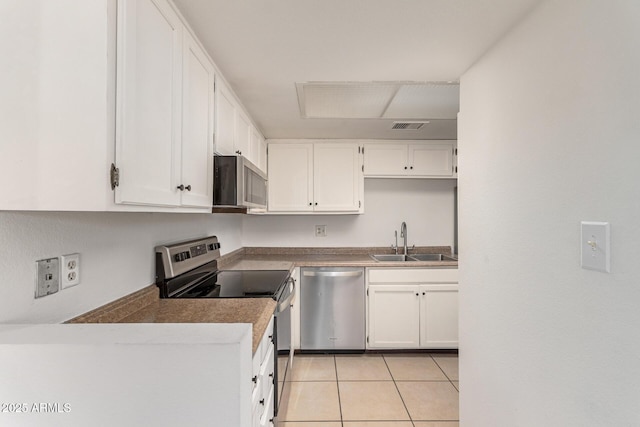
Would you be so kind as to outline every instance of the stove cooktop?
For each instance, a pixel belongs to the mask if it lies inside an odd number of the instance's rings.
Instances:
[[[278,295],[289,276],[289,271],[285,270],[252,270],[248,271],[232,270],[227,271],[219,271],[202,279],[201,281],[176,293],[171,297],[178,298],[257,298],[264,297],[278,299]]]

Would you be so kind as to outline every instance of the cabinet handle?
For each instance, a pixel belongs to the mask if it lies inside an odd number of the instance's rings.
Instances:
[[[419,296],[419,293],[414,294],[417,296]]]
[[[191,191],[191,185],[188,185],[184,188],[188,191]]]
[[[312,206],[312,202],[309,202],[309,206]]]
[[[184,191],[185,187],[185,186],[181,184],[182,185],[177,186],[177,189],[181,190],[179,191]]]
[[[317,204],[319,203],[315,202],[315,206],[319,205]]]
[[[259,403],[264,406],[265,404],[265,400],[264,398],[260,400]]]
[[[426,292],[422,292],[423,297],[425,294],[426,296]]]
[[[404,169],[407,170],[408,169],[405,165]]]
[[[257,382],[258,377],[256,376],[255,375],[252,379],[253,384],[254,383],[258,383]]]
[[[412,171],[413,167],[413,166],[411,166],[410,168]]]

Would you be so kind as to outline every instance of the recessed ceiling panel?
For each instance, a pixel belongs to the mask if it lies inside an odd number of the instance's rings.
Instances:
[[[400,85],[393,83],[352,83],[348,82],[326,83],[322,82],[316,83],[298,83],[297,85],[301,116],[305,118],[381,118]]]
[[[459,108],[459,84],[452,84],[427,83],[425,84],[406,84],[402,85],[384,113],[383,118],[426,119],[456,119]]]

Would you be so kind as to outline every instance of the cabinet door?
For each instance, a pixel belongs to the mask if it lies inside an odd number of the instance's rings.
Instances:
[[[360,202],[360,181],[362,177],[358,147],[357,143],[320,143],[314,144],[313,164],[314,170],[314,210],[323,212],[330,211],[358,211]]]
[[[458,285],[434,285],[420,285],[420,292],[421,303],[420,314],[420,346],[424,348],[458,348]]]
[[[312,197],[313,187],[313,145],[309,143],[299,144],[269,144],[268,163],[268,211],[279,212],[313,211]]]
[[[252,127],[251,130],[250,151],[251,155],[251,161],[262,171],[266,173],[266,143],[264,139],[256,129]]]
[[[409,175],[415,176],[436,177],[453,177],[454,173],[453,164],[453,157],[454,143],[451,141],[443,141],[439,143],[411,144],[408,146],[409,154]]]
[[[225,84],[221,79],[217,79],[215,89],[215,152],[222,155],[231,155],[235,154],[235,135],[236,127],[235,123],[236,117],[236,110],[235,101],[231,93],[227,88]]]
[[[408,160],[407,143],[391,143],[379,144],[376,143],[372,144],[364,144],[364,176],[396,176],[407,174]]]
[[[121,0],[118,4],[117,53],[116,140],[116,163],[120,171],[120,186],[116,188],[116,203],[142,204],[176,206],[180,204],[180,191],[176,189],[179,179],[180,164],[182,64],[182,24],[170,5],[165,0]]]
[[[419,347],[420,334],[419,329],[420,304],[419,291],[419,286],[412,285],[389,284],[391,285],[370,285],[368,298],[369,306],[369,332],[368,348],[415,348]]]
[[[182,165],[181,169],[182,177],[181,184],[188,188],[183,191],[181,201],[183,206],[212,207],[213,179],[213,117],[214,95],[214,69],[207,57],[189,33],[185,30],[184,39],[183,72],[183,104],[182,127]]]
[[[250,151],[250,146],[251,124],[249,120],[240,108],[236,108],[236,117],[235,150],[235,154],[242,155],[254,163],[252,155]]]

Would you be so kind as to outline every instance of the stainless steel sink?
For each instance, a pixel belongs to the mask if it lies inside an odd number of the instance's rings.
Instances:
[[[412,258],[413,258],[418,261],[457,261],[456,259],[450,256],[443,254],[411,254],[413,255],[408,255]]]
[[[378,254],[376,255],[370,255],[374,260],[384,262],[404,262],[427,261],[456,261],[458,260],[448,255],[442,254],[414,254],[410,255],[394,254]]]
[[[377,261],[388,262],[396,262],[417,261],[409,256],[398,254],[381,254],[379,255],[371,255],[372,258]]]

